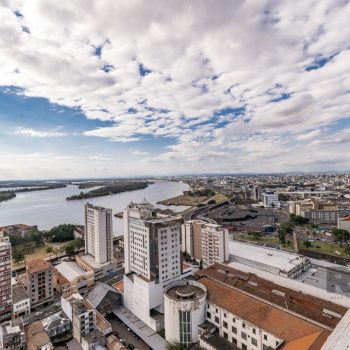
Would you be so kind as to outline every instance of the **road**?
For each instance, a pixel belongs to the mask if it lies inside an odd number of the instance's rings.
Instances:
[[[37,320],[41,320],[50,315],[60,311],[61,309],[61,305],[60,296],[53,301],[53,303],[46,307],[38,310],[37,311],[33,311],[29,314],[23,317],[23,321],[25,325],[29,324]]]
[[[112,316],[108,317],[108,322],[110,322],[113,330],[114,331],[118,333],[118,337],[122,339],[125,339],[127,345],[130,344],[134,345],[136,349],[141,350],[149,350],[149,348],[147,344],[140,339],[136,339],[131,331],[128,331],[126,325],[122,323],[120,325],[117,321],[117,320],[116,316],[110,315]]]

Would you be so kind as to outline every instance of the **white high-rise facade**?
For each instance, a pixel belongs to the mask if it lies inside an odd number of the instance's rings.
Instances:
[[[164,312],[163,290],[164,286],[174,280],[181,278],[181,245],[180,240],[182,219],[178,217],[161,215],[155,213],[153,205],[146,201],[136,204],[131,202],[124,211],[124,249],[125,265],[124,288],[124,305],[133,313],[150,327],[156,331],[158,331],[163,328],[163,318],[159,316]]]
[[[112,211],[113,210],[91,205],[93,204],[85,204],[85,254],[91,255],[99,265],[113,260],[113,240],[112,217]]]
[[[11,318],[12,293],[11,282],[11,268],[12,258],[11,245],[9,239],[9,237],[5,237],[1,231],[0,233],[0,297],[0,321],[6,320]]]
[[[270,208],[270,207],[275,208],[279,208],[280,206],[280,204],[278,198],[278,194],[274,192],[267,192],[263,194],[263,202],[264,206]]]

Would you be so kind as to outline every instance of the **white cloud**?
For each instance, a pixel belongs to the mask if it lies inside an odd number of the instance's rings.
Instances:
[[[81,108],[87,118],[110,121],[112,125],[83,132],[85,136],[105,138],[115,142],[141,142],[146,138],[168,137],[174,140],[172,145],[155,157],[141,160],[152,170],[153,162],[157,160],[159,171],[193,171],[224,171],[281,170],[298,169],[302,166],[316,169],[328,166],[315,153],[297,148],[309,142],[326,156],[333,157],[322,145],[322,130],[327,130],[349,116],[350,104],[350,53],[349,46],[350,28],[347,24],[350,14],[350,3],[335,0],[323,1],[288,1],[267,0],[242,2],[198,0],[187,2],[166,2],[155,0],[122,0],[58,2],[53,0],[15,1],[2,3],[0,13],[0,85],[21,87],[24,95],[44,97],[60,105]],[[42,131],[23,129],[16,134],[37,137],[62,136],[60,131]],[[319,69],[305,70],[309,67],[331,57],[330,61]],[[140,76],[140,63],[148,74]],[[24,17],[15,17],[14,10],[19,10]],[[237,107],[244,111],[240,115],[233,113]],[[96,53],[96,47],[101,48],[99,57]],[[297,149],[299,157],[293,157]],[[339,159],[339,168],[344,165]]]
[[[148,155],[149,153],[150,152],[135,150],[134,149],[131,153],[134,155],[145,156],[143,155]]]
[[[39,138],[56,137],[60,137],[68,135],[66,133],[53,130],[36,130],[29,128],[19,128],[15,130],[13,134],[16,135],[34,137]]]

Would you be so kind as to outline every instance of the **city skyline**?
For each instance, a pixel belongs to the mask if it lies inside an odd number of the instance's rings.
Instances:
[[[295,2],[266,1],[237,3],[222,1],[219,6],[213,1],[174,2],[152,1],[120,1],[59,3],[47,1],[3,1],[0,5],[0,179],[94,178],[196,174],[218,174],[350,171],[350,132],[349,103],[350,79],[347,73],[350,69],[349,28],[350,4],[345,1]]]

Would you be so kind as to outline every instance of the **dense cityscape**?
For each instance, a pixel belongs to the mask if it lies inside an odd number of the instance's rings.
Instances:
[[[84,225],[64,224],[42,231],[37,226],[21,223],[0,227],[2,260],[0,343],[3,349],[235,349],[346,349],[349,344],[348,327],[350,320],[350,174],[332,174],[310,174],[193,176],[120,180],[80,181],[79,188],[117,188],[132,192],[155,182],[181,182],[189,188],[177,196],[151,204],[146,198],[138,202],[130,202],[121,213],[88,203],[84,207]],[[2,187],[13,192],[18,188],[46,188],[48,181],[35,183],[2,182]],[[113,217],[123,218],[123,234],[114,236],[113,231]],[[159,203],[170,206],[186,205],[183,211],[156,208]],[[115,192],[106,193],[102,190],[100,196],[116,196]],[[60,181],[60,188],[72,182]],[[127,188],[126,184],[135,183],[135,188]]]

